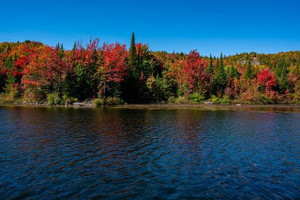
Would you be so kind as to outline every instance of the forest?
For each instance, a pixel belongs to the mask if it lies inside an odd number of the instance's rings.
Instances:
[[[209,57],[203,56],[196,50],[185,53],[170,53],[163,51],[151,51],[147,44],[135,43],[135,37],[133,32],[129,49],[124,44],[116,43],[110,44],[106,43],[100,44],[99,39],[92,40],[85,44],[76,41],[73,48],[69,50],[64,49],[63,44],[58,44],[54,47],[49,46],[42,43],[33,41],[15,42],[0,42],[0,97],[2,102],[42,103],[52,105],[63,105],[86,101],[93,102],[97,105],[115,105],[125,103],[203,103],[208,101],[217,104],[231,104],[235,103],[252,104],[300,104],[300,51],[283,52],[275,54],[249,53],[243,53],[229,56]]]

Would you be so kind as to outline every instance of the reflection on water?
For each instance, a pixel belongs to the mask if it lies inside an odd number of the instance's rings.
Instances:
[[[0,199],[41,199],[41,197],[49,199],[81,198],[96,199],[192,199],[196,198],[213,199],[296,199],[300,197],[299,187],[300,183],[300,112],[280,112],[244,111],[158,110],[101,109],[43,108],[0,107]]]

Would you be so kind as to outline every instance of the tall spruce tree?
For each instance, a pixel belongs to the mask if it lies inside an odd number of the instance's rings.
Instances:
[[[139,102],[139,98],[141,98],[140,89],[141,85],[140,87],[139,74],[137,68],[137,56],[134,31],[131,37],[131,42],[129,50],[128,60],[128,64],[127,66],[128,70],[128,74],[126,78],[123,82],[121,86],[121,95],[124,100],[129,103],[137,103]]]
[[[216,67],[216,71],[214,75],[213,81],[213,85],[215,93],[215,94],[222,95],[224,94],[224,91],[227,85],[228,79],[227,75],[224,68],[223,59],[223,55],[221,54],[220,58],[220,62]]]
[[[221,52],[220,59],[220,67],[223,67],[224,69],[223,60],[223,54]]]
[[[129,67],[131,71],[134,71],[136,67],[137,61],[136,49],[135,38],[134,32],[133,31],[131,38],[131,42],[129,50],[129,54],[128,58],[129,62]]]

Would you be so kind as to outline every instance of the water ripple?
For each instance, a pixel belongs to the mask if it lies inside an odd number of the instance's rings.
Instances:
[[[291,112],[225,111],[171,110],[137,110],[115,109],[83,109],[0,107],[0,166],[2,170],[0,176],[0,199],[189,199],[300,199],[300,122],[300,114]]]

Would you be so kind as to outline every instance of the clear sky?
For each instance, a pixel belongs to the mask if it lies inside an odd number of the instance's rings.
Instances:
[[[118,42],[129,44],[131,33],[135,32],[137,42],[147,43],[152,50],[165,50],[169,52],[188,52],[196,48],[203,55],[218,55],[221,51],[226,55],[254,51],[264,53],[274,53],[282,51],[300,50],[300,0],[183,0],[179,1],[174,0],[45,0],[1,0],[0,23],[0,42],[7,41],[23,41],[27,39],[38,41],[54,46],[57,42],[63,43],[65,48],[71,48],[75,41],[79,40],[85,43],[91,38],[99,38],[101,42]]]

